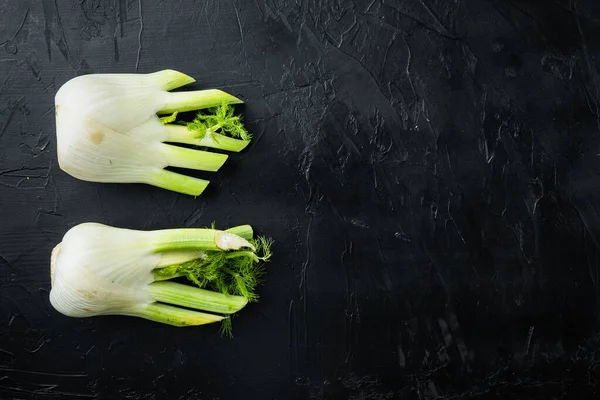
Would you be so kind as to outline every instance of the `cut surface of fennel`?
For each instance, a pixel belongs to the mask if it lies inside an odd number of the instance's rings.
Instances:
[[[92,74],[79,76],[65,83],[58,91],[55,97],[57,148],[59,167],[72,176],[85,181],[121,183],[143,183],[190,195],[200,195],[208,185],[209,181],[169,171],[165,167],[176,167],[213,172],[219,170],[228,158],[226,154],[180,147],[170,143],[178,143],[237,152],[243,150],[249,143],[249,134],[240,139],[227,136],[226,126],[202,126],[197,124],[163,123],[157,114],[198,110],[215,109],[215,116],[219,110],[232,110],[230,105],[243,103],[240,99],[220,90],[213,89],[183,92],[168,92],[173,89],[192,83],[194,79],[178,71],[164,70],[149,74]],[[227,114],[229,120],[237,118]]]
[[[264,239],[253,239],[253,229],[247,225],[232,228],[225,231],[209,228],[200,229],[190,228],[149,231],[141,231],[118,228],[96,223],[84,223],[74,227],[65,234],[62,241],[52,251],[50,267],[51,281],[50,302],[55,309],[65,315],[78,318],[105,315],[128,315],[177,326],[199,325],[221,321],[242,309],[250,301],[256,301],[253,285],[251,296],[242,296],[234,274],[260,274],[261,268],[257,262],[267,260],[270,255],[269,245],[265,246]],[[168,280],[181,276],[189,276],[190,266],[197,265],[198,260],[216,259],[215,255],[235,255],[242,250],[250,256],[244,259],[245,266],[251,265],[250,269],[232,271],[226,270],[234,264],[220,264],[218,269],[195,270],[193,278],[205,282],[196,287]],[[232,283],[225,288],[212,285],[215,276],[207,276],[208,271]],[[223,324],[227,331],[231,326]],[[237,263],[243,263],[239,257]],[[253,276],[246,279],[257,279]]]

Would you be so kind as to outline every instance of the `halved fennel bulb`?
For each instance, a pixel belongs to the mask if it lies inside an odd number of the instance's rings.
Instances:
[[[200,325],[224,320],[230,315],[239,311],[250,301],[257,301],[255,290],[262,271],[262,263],[270,258],[270,241],[261,237],[254,238],[252,228],[246,224],[225,231],[212,228],[188,228],[147,231],[124,229],[96,223],[83,223],[70,229],[52,252],[50,267],[51,281],[50,302],[55,309],[66,316],[77,317],[87,317],[105,315],[123,315],[139,317],[162,323],[178,326]],[[178,277],[186,277],[198,287],[171,281]],[[225,329],[230,329],[230,325],[224,325]]]
[[[173,93],[168,91],[194,82],[194,78],[172,69],[146,74],[92,74],[76,77],[65,83],[58,91],[55,97],[56,128],[58,161],[61,169],[75,178],[93,182],[132,183],[143,183],[190,195],[200,195],[208,185],[209,181],[165,170],[168,166],[216,172],[229,157],[225,154],[182,147],[167,143],[179,143],[236,152],[243,150],[249,144],[250,136],[242,125],[240,117],[233,115],[232,104],[243,103],[240,99],[220,90],[214,89]],[[177,121],[177,112],[203,110],[193,122]],[[160,119],[158,114],[168,114],[174,114]]]

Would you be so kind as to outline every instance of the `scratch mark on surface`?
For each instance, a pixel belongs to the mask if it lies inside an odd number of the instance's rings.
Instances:
[[[52,42],[54,42],[65,59],[73,68],[76,68],[71,59],[70,54],[70,50],[65,36],[61,18],[58,9],[58,4],[57,0],[43,0],[43,9],[45,24],[44,33],[49,61],[52,61]],[[53,32],[53,28],[56,24],[56,31],[58,33],[56,38]]]
[[[574,206],[575,210],[576,210],[583,225],[590,236],[594,244],[599,251],[600,249],[600,243],[598,240],[597,236],[594,232],[593,226],[591,226],[592,222],[588,220],[587,213],[585,213],[585,210],[581,210],[579,206],[575,205]],[[588,205],[589,207],[589,203],[588,201]]]
[[[406,366],[406,358],[405,354],[401,345],[398,345],[398,362],[400,367],[403,368]]]
[[[96,396],[91,394],[86,394],[66,392],[62,392],[48,391],[58,387],[55,385],[42,385],[44,388],[36,390],[31,390],[14,387],[6,386],[0,386],[0,388],[4,391],[20,393],[25,393],[31,395],[35,395],[35,397],[29,397],[39,399],[43,396],[49,396],[49,398],[54,398],[57,396],[61,396],[72,399],[79,398],[96,398]]]
[[[534,331],[534,325],[533,325],[529,327],[526,343],[525,356],[527,356],[529,352],[532,338]]]
[[[17,36],[20,32],[24,26],[30,11],[30,8],[28,8],[19,27],[17,29],[11,38],[4,41],[5,42],[0,43],[0,45],[3,45],[7,43],[15,40]]]
[[[233,4],[236,16],[236,18],[239,30],[242,47],[244,47],[244,42],[245,44],[243,31],[241,23],[237,6],[236,7],[235,2],[232,2]]]
[[[306,351],[308,352],[308,327],[307,304],[307,272],[308,266],[310,262],[310,235],[313,218],[311,215],[308,223],[306,235],[306,259],[302,266],[300,284],[301,298],[303,302],[304,333],[304,343]]]
[[[95,345],[92,345],[86,352],[84,355],[87,356],[89,355],[91,351],[95,348]]]
[[[13,356],[14,356],[14,353],[11,352],[7,350],[1,349],[0,348],[0,352],[6,354]]]
[[[370,4],[368,6],[364,12],[364,14],[365,14],[369,13],[371,9],[376,2],[378,0],[372,0]]]
[[[459,43],[461,47],[462,52],[465,58],[462,60],[467,68],[470,74],[471,79],[475,80],[475,72],[477,64],[479,60],[475,54],[471,50],[467,43],[459,40]]]
[[[209,1],[205,1],[207,2],[204,2],[205,6],[204,9],[203,9],[206,22],[206,26],[208,30],[209,34],[209,37],[213,38],[213,33],[211,23],[209,16],[210,11],[209,9],[209,5],[210,5]]]
[[[9,262],[1,253],[0,255],[0,261],[7,265],[10,269],[14,269],[14,268],[10,262],[9,264]]]
[[[51,29],[53,16],[51,8],[50,0],[44,0],[42,4],[43,5],[44,21],[45,26],[44,29],[44,34],[47,50],[49,61],[52,61],[52,57],[51,42],[52,34]]]
[[[58,11],[58,0],[54,0],[54,9],[56,16],[56,22],[57,26],[60,31],[60,35],[59,39],[55,42],[61,53],[67,62],[73,66],[71,62],[70,54],[70,50],[65,37],[64,30],[59,12]]]
[[[303,29],[306,24],[306,20],[308,11],[308,2],[307,0],[303,0],[302,2],[301,11],[301,19],[299,27],[297,43],[300,43],[302,36],[301,32],[302,33]]]
[[[344,274],[346,300],[345,313],[345,321],[344,325],[345,329],[345,363],[349,362],[352,358],[354,349],[353,341],[355,326],[358,322],[359,311],[358,308],[358,303],[355,292],[356,286],[356,281],[352,278],[352,283],[350,282],[351,278],[347,270],[352,269],[354,272],[355,264],[352,256],[354,247],[352,239],[346,234],[344,240],[345,245],[344,250],[341,255],[340,263]],[[349,264],[347,267],[345,260],[348,256]]]
[[[439,25],[443,30],[443,34],[441,31],[435,30],[437,31],[444,36],[445,36],[452,39],[456,39],[457,38],[450,33],[450,32],[435,13],[433,11],[424,1],[425,0],[420,0],[420,2],[432,17]]]
[[[228,191],[231,195],[234,200],[235,200],[238,205],[241,205],[241,203],[238,198],[235,194],[231,189],[231,188],[228,187]]]
[[[0,170],[0,176],[5,175],[12,174],[8,176],[23,177],[35,177],[44,178],[48,176],[35,175],[26,173],[27,172],[36,171],[48,171],[48,167],[22,167],[4,170]],[[24,174],[13,174],[16,172],[25,172]]]
[[[142,45],[142,37],[144,26],[143,22],[142,5],[142,1],[138,0],[139,19],[140,23],[140,28],[138,34],[138,48],[136,62],[136,73],[139,69],[139,65],[141,53]]]
[[[117,9],[118,15],[118,23],[120,27],[120,34],[122,38],[124,36],[123,27],[123,23],[128,20],[127,19],[127,15],[128,9],[126,2],[126,0],[118,0],[119,4],[118,11]]]
[[[19,106],[24,97],[22,95],[15,103],[10,109],[7,117],[4,124],[0,130],[0,138],[4,135]]]
[[[438,27],[431,26],[423,21],[401,9],[400,7],[391,7],[402,15],[413,21],[420,26],[429,31],[431,31],[439,35],[449,39],[456,40],[457,38],[451,35],[442,24],[441,29]],[[437,22],[441,24],[429,8],[425,4],[424,6],[434,18]],[[399,29],[389,24],[385,24],[396,29]]]
[[[412,90],[415,97],[415,99],[417,95],[415,87],[410,74],[410,70],[412,57],[412,53],[406,37],[403,34],[403,40],[406,46],[407,50],[407,61],[405,69],[405,73]],[[411,104],[414,104],[414,100],[413,103]]]
[[[519,4],[512,1],[510,1],[506,3],[512,8],[516,10],[523,15],[529,19],[536,25],[537,29],[538,32],[545,38],[547,38],[544,33],[544,30],[537,18],[533,15],[522,8]]]
[[[395,41],[397,36],[397,32],[394,32],[391,39],[389,44],[386,49],[381,66],[380,74],[379,79],[380,82],[383,82],[383,78],[385,67],[390,49]]]
[[[297,353],[298,349],[297,342],[298,335],[297,328],[297,324],[294,324],[292,318],[294,314],[295,307],[294,304],[294,300],[292,299],[289,304],[288,311],[289,333],[288,343],[290,354],[290,371],[293,371],[293,360],[294,358],[292,352],[292,348],[295,347]],[[296,342],[294,347],[293,342]]]
[[[359,31],[360,27],[358,23],[358,20],[355,16],[353,24],[339,35],[339,38],[334,38],[332,34],[326,31],[325,30],[325,34],[330,40],[329,42],[339,49],[344,43],[344,41],[351,42],[355,38]],[[333,40],[337,43],[332,43]],[[352,36],[348,35],[352,34]]]
[[[502,10],[500,10],[492,0],[487,0],[487,1],[496,12],[514,29],[518,29],[517,28],[516,24],[507,17]]]
[[[265,17],[264,12],[260,6],[257,0],[253,0],[256,6],[260,12],[263,18]]]
[[[55,113],[55,105],[53,105],[49,107],[42,115],[42,117],[49,115],[52,113]]]
[[[119,62],[120,57],[118,43],[116,35],[116,29],[115,31],[115,35],[113,38],[113,46],[115,62]]]
[[[438,277],[443,288],[446,294],[450,295],[451,291],[449,279],[448,274],[445,268],[446,264],[440,261],[438,256],[434,253],[430,251],[427,247],[424,247],[425,252],[430,261],[432,267]]]
[[[276,16],[280,18],[281,21],[289,31],[291,33],[293,33],[293,29],[290,24],[286,16],[283,14],[281,10],[277,10]]]
[[[576,17],[577,26],[581,38],[582,48],[585,56],[586,62],[590,76],[592,80],[595,91],[595,99],[596,101],[595,106],[595,110],[590,110],[595,114],[598,128],[600,131],[600,104],[599,106],[600,98],[600,93],[597,82],[596,75],[592,69],[592,65],[590,62],[588,50],[584,34],[582,30],[580,22],[578,17]]]
[[[343,267],[344,265],[344,259],[347,255],[352,253],[353,242],[349,239],[347,235],[345,235],[345,246],[344,250],[341,255],[340,259],[340,263]],[[345,280],[345,291],[348,296],[349,293],[349,277],[345,267],[343,269]]]
[[[36,375],[53,377],[76,378],[87,378],[88,376],[87,374],[77,373],[68,373],[54,372],[36,371],[26,370],[15,368],[0,367],[0,372],[10,372],[21,373],[31,375]]]
[[[302,293],[302,297],[305,298],[306,290],[307,270],[310,260],[310,233],[312,221],[312,215],[309,220],[307,229],[306,234],[306,258],[302,266],[300,281],[299,287]]]
[[[350,311],[346,310],[347,331],[346,332],[346,353],[345,362],[348,363],[352,359],[354,350],[353,341],[355,326],[356,319],[355,318],[358,314],[358,304],[356,299],[356,295],[353,291],[350,295],[348,299],[348,307],[353,309]]]
[[[50,342],[50,339],[46,338],[47,339],[43,339],[39,340],[36,346],[30,350],[26,350],[32,354],[38,352],[43,346],[49,342]]]

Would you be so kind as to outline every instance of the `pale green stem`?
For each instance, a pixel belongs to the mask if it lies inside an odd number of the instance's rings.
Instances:
[[[229,155],[198,150],[194,150],[176,146],[160,143],[160,151],[165,158],[169,166],[208,171],[214,172],[219,170],[226,161]]]
[[[178,273],[174,273],[176,274],[168,275],[160,275],[154,274],[154,280],[155,282],[159,282],[168,280],[184,276]]]
[[[245,239],[233,233],[229,232],[206,228],[180,228],[178,229],[169,229],[156,231],[153,233],[154,241],[151,245],[155,252],[171,251],[178,250],[237,250],[243,247],[254,248],[254,246]]]
[[[154,300],[184,307],[222,314],[232,314],[242,309],[249,301],[242,296],[229,295],[173,282],[155,282],[148,285],[149,290],[149,294]]]
[[[205,252],[196,250],[178,250],[176,251],[168,251],[160,253],[161,259],[158,264],[153,270],[154,281],[163,281],[183,276],[169,266],[178,265],[190,261],[205,257]],[[174,273],[169,273],[172,269]]]
[[[244,102],[233,95],[217,89],[209,89],[205,90],[168,93],[167,101],[164,107],[157,112],[160,114],[170,114],[176,111],[183,112],[196,110],[218,106],[224,104],[241,104]]]
[[[183,73],[171,69],[167,69],[153,73],[147,75],[148,79],[152,82],[160,86],[164,90],[168,91],[195,82],[195,79]]]
[[[161,259],[155,268],[160,268],[172,265],[179,264],[189,261],[193,260],[198,259],[205,256],[205,253],[203,251],[193,250],[185,250],[181,251],[177,251],[167,252],[161,254]]]
[[[249,240],[253,239],[253,228],[249,225],[240,225],[242,226],[238,226],[227,229],[226,231],[237,235],[247,240]]]
[[[231,252],[227,253],[226,258],[229,259],[245,256],[243,257],[252,257],[255,262],[259,262],[261,260],[260,259],[254,252],[250,251],[233,251],[235,252]]]
[[[156,168],[149,172],[146,183],[165,189],[176,192],[189,195],[196,196],[200,195],[205,190],[209,183],[209,181],[192,177],[162,169]]]
[[[190,326],[194,326],[218,322],[225,318],[222,316],[199,312],[176,307],[165,304],[157,303],[152,303],[148,304],[142,304],[125,307],[119,310],[119,315],[125,315],[144,318],[152,321],[181,327]]]
[[[168,136],[166,140],[168,142],[181,143],[224,150],[228,151],[239,152],[246,148],[250,142],[239,139],[232,138],[218,133],[207,132],[202,138],[198,139],[198,133],[194,131],[190,131],[187,127],[181,125],[169,124],[164,126]]]
[[[153,247],[155,252],[159,252],[177,250],[189,250],[193,249],[200,250],[219,250],[215,242],[215,235],[217,231],[209,228],[185,228],[181,229],[171,229],[156,231],[157,241]]]

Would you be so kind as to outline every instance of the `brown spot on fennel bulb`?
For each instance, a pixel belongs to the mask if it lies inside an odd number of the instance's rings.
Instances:
[[[97,145],[101,144],[104,139],[105,134],[101,132],[92,132],[94,133],[90,134],[90,139],[93,143]]]

